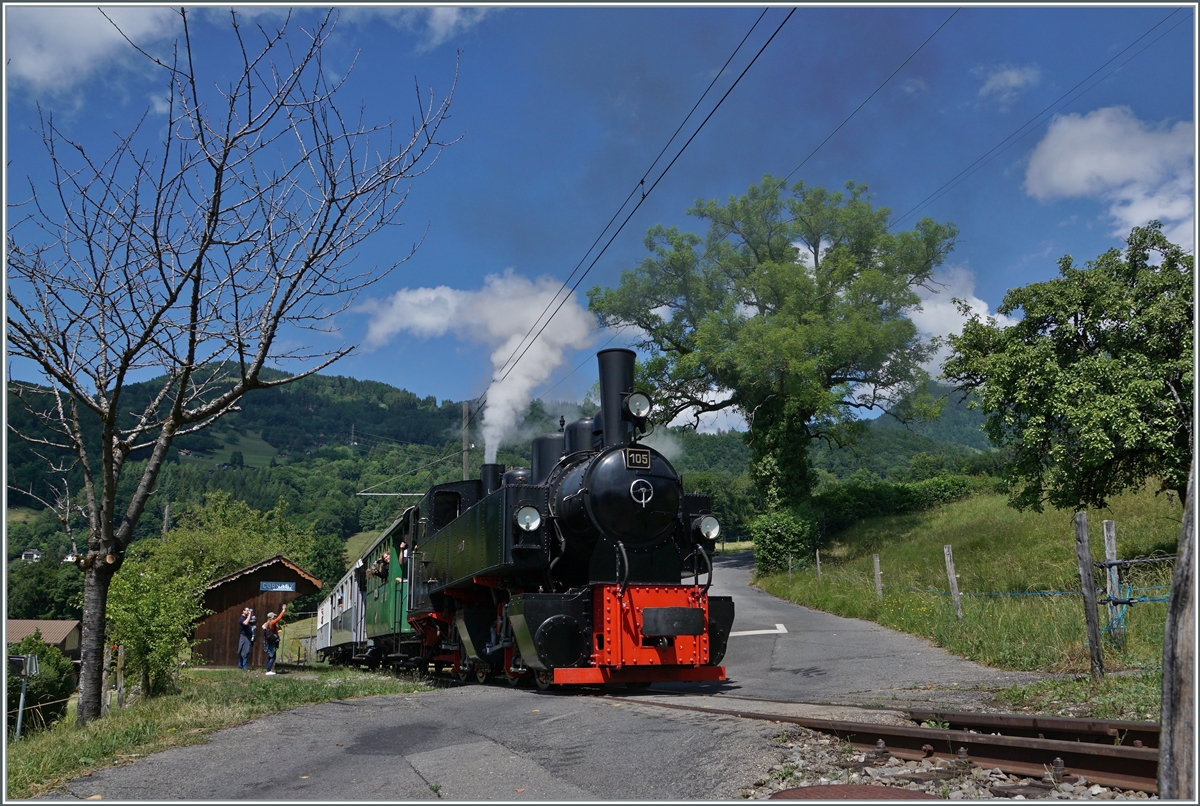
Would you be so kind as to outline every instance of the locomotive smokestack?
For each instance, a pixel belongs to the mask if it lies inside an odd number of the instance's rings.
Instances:
[[[502,475],[504,471],[504,466],[500,464],[490,463],[486,463],[481,466],[480,478],[483,484],[483,494],[486,496],[500,489],[502,481]]]
[[[604,448],[631,442],[633,425],[623,417],[624,396],[631,391],[634,382],[635,354],[632,350],[621,348],[601,350],[597,355],[599,367],[600,394],[603,440]]]

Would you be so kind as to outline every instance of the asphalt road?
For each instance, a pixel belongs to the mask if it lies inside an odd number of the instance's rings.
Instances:
[[[130,765],[106,769],[70,783],[68,792],[51,793],[47,798],[91,798],[158,801],[183,799],[271,801],[416,800],[498,800],[507,801],[590,800],[730,799],[775,763],[769,738],[780,730],[773,724],[660,709],[571,694],[546,694],[499,684],[323,704],[272,715],[217,733],[206,744],[164,751]]]
[[[973,697],[969,693],[956,698],[954,689],[991,688],[1043,679],[1044,675],[1000,671],[958,658],[920,638],[884,628],[871,622],[844,618],[791,604],[750,586],[753,564],[752,552],[719,557],[711,593],[735,597],[735,621],[724,662],[729,682],[709,686],[706,692],[784,701],[827,702],[892,706],[921,702],[932,696],[949,704],[961,699],[965,707]],[[780,624],[787,632],[774,632]]]
[[[99,771],[46,798],[102,798],[106,800],[503,800],[507,801],[584,800],[730,799],[766,772],[779,753],[770,740],[780,729],[771,723],[666,710],[644,703],[618,703],[583,693],[542,693],[496,684],[331,703],[275,714],[216,734],[205,744],[165,751],[127,765]],[[657,685],[643,696],[648,700],[685,693],[716,706],[721,697],[754,697],[780,701],[903,706],[935,700],[944,707],[970,707],[975,686],[997,687],[1033,677],[1000,672],[956,658],[922,640],[865,622],[845,619],[786,603],[749,586],[752,559],[748,553],[719,558],[713,593],[734,595],[736,615],[725,663],[729,680],[719,684]]]

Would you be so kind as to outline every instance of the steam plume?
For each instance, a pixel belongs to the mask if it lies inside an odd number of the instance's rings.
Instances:
[[[380,346],[397,334],[406,331],[420,337],[436,337],[452,331],[459,340],[487,345],[492,349],[493,381],[488,391],[482,426],[486,462],[494,462],[499,446],[513,437],[534,390],[564,363],[566,349],[581,349],[591,344],[595,320],[572,295],[505,379],[505,362],[514,352],[538,315],[553,300],[562,283],[547,276],[533,282],[509,269],[502,275],[488,275],[481,290],[465,291],[443,286],[432,288],[402,289],[384,301],[368,301],[361,307],[371,315],[365,344],[370,347]]]

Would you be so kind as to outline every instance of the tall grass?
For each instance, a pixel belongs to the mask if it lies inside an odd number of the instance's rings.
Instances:
[[[34,798],[53,787],[95,769],[126,763],[155,751],[206,741],[207,734],[266,714],[310,704],[384,694],[409,693],[425,689],[418,681],[381,674],[368,674],[342,669],[295,673],[268,678],[235,670],[188,670],[181,675],[182,694],[140,701],[122,709],[113,709],[106,716],[80,728],[74,722],[73,713],[48,730],[8,744],[6,799]]]
[[[789,580],[787,572],[758,579],[758,584],[772,594],[839,615],[861,618],[926,638],[963,657],[1000,668],[1054,672],[1086,672],[1089,668],[1085,620],[1075,548],[1072,512],[1019,513],[1009,508],[1001,495],[981,495],[926,512],[861,522],[835,537],[821,550],[823,578],[818,581],[811,557]],[[1117,497],[1107,510],[1089,512],[1091,550],[1095,560],[1104,559],[1101,520],[1116,521],[1119,555],[1124,558],[1174,552],[1181,511],[1147,489]],[[1140,603],[1125,610],[1125,634],[1121,644],[1104,637],[1107,669],[1155,669],[1161,662],[1166,603]],[[1171,563],[1132,566],[1128,578],[1135,588],[1160,588],[1141,592],[1141,596],[1166,595],[1171,575]],[[958,622],[950,597],[939,592],[949,590],[943,546],[952,545],[964,618]],[[880,602],[876,598],[872,557],[879,553],[885,594]],[[1038,591],[1068,591],[1075,595],[1045,596],[983,596],[978,594],[1023,594]],[[1107,622],[1107,609],[1101,605],[1101,625]]]

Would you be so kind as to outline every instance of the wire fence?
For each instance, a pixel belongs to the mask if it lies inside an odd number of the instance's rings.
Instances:
[[[1032,591],[978,592],[960,591],[958,595],[964,597],[1032,597],[1077,596],[1083,595],[1082,590],[1036,590]],[[902,585],[882,584],[885,590],[900,590],[946,596],[954,596],[952,591],[933,588],[922,588]],[[1147,602],[1167,602],[1169,597],[1130,597],[1122,598],[1110,599],[1114,604],[1123,604]],[[868,579],[847,577],[822,570],[821,578],[830,578],[873,587],[874,582]],[[1160,585],[1147,588],[1129,588],[1134,592],[1165,590],[1169,589],[1170,585]],[[816,576],[818,571],[810,567],[794,568],[792,573],[802,573]],[[1174,556],[1167,558],[1145,558],[1149,561],[1158,562],[1173,560]],[[1094,590],[1098,596],[1106,596],[1106,588],[1098,587]],[[1104,604],[1109,602],[1109,598],[1101,598],[1097,603]]]
[[[952,546],[944,546],[947,575],[952,589],[883,584],[879,554],[872,555],[876,574],[874,580],[823,571],[819,548],[815,553],[815,567],[796,568],[793,555],[788,557],[788,576],[790,581],[795,573],[814,575],[820,580],[827,578],[865,586],[874,586],[878,600],[882,601],[885,590],[902,591],[952,598],[958,620],[964,619],[961,604],[961,598],[988,599],[1081,596],[1088,602],[1107,609],[1108,616],[1101,632],[1117,645],[1122,644],[1128,625],[1127,619],[1128,607],[1139,604],[1169,602],[1170,596],[1158,593],[1170,590],[1170,585],[1156,585],[1136,587],[1127,579],[1121,579],[1132,567],[1175,562],[1176,555],[1158,555],[1120,559],[1116,558],[1115,523],[1105,521],[1105,539],[1106,559],[1084,566],[1082,557],[1091,556],[1084,535],[1080,569],[1081,580],[1091,571],[1094,588],[1089,591],[1083,586],[1073,590],[1039,590],[980,592],[959,590],[953,562]],[[1106,580],[1104,585],[1094,586],[1096,569],[1103,572]],[[1094,625],[1093,614],[1089,614],[1090,625]]]

